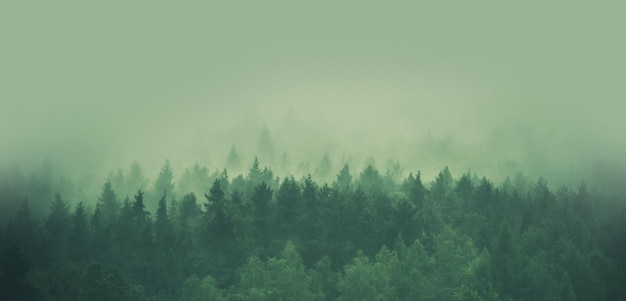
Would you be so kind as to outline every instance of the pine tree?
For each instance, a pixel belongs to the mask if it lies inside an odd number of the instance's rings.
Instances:
[[[67,254],[67,249],[66,249],[71,227],[71,223],[68,204],[62,200],[60,193],[57,193],[51,206],[51,211],[45,222],[46,237],[50,252],[53,259],[64,259]]]
[[[81,261],[86,260],[89,252],[87,249],[88,245],[89,233],[87,217],[83,203],[80,201],[71,217],[72,221],[72,225],[70,233],[69,242],[69,255],[72,260],[77,261]]]
[[[257,185],[261,183],[262,175],[262,173],[259,162],[258,157],[255,156],[254,160],[249,170],[248,174],[247,179],[250,183],[251,184],[256,186]]]
[[[148,220],[149,214],[145,209],[144,200],[144,191],[139,190],[134,197],[134,201],[132,205],[131,210],[133,221],[137,226],[141,226],[145,225]]]
[[[108,180],[111,181],[112,189],[117,192],[116,195],[123,196],[127,194],[128,193],[128,189],[126,181],[123,170],[120,168],[115,173],[110,176]]]
[[[195,220],[202,213],[200,207],[197,203],[196,197],[194,193],[189,193],[182,197],[179,209],[179,215],[181,226],[181,228],[186,229],[191,225],[189,224],[195,224]]]
[[[206,211],[209,228],[209,235],[217,240],[218,243],[234,237],[233,224],[231,218],[227,215],[225,194],[221,187],[219,179],[216,179],[211,187],[209,195],[204,194],[208,201],[206,205]]]
[[[120,206],[119,201],[112,187],[112,184],[110,180],[107,180],[103,186],[101,195],[98,203],[101,215],[102,215],[102,221],[105,226],[108,227],[112,225],[116,222],[117,217]]]
[[[452,176],[447,166],[443,170],[439,172],[435,179],[431,184],[431,188],[430,192],[434,200],[437,200],[443,202],[447,202],[451,196],[450,194],[453,186],[454,181]]]
[[[164,251],[168,249],[173,247],[172,242],[174,242],[174,235],[172,227],[171,222],[168,216],[167,209],[166,193],[164,193],[160,200],[159,200],[155,223],[155,241],[160,251]]]
[[[272,211],[271,204],[273,191],[267,186],[265,182],[263,182],[255,188],[251,198],[254,210],[254,227],[257,233],[256,237],[261,243],[261,245],[265,245],[271,241],[270,222],[272,219]]]
[[[154,272],[154,267],[150,264],[155,258],[156,250],[154,246],[153,225],[150,213],[146,211],[143,199],[144,193],[139,190],[130,209],[132,219],[129,228],[125,230],[130,232],[131,243],[128,245],[131,247],[129,261],[127,261],[128,269],[133,274],[132,278],[149,285],[148,290],[156,290],[154,279],[152,279]]]
[[[293,177],[286,177],[280,186],[276,194],[276,203],[277,209],[276,224],[279,228],[281,233],[287,237],[292,232],[297,220],[300,215],[301,205],[301,192],[298,184]]]
[[[153,187],[153,191],[152,195],[155,200],[157,196],[161,195],[164,193],[168,193],[170,196],[175,197],[175,188],[173,180],[173,171],[169,160],[166,160],[165,164],[162,167]],[[153,206],[149,208],[154,208]]]
[[[236,172],[240,170],[241,166],[241,160],[234,145],[233,145],[230,150],[226,161],[226,167],[230,170]]]
[[[457,180],[456,185],[455,191],[458,198],[462,199],[465,205],[471,206],[473,204],[466,204],[472,201],[472,197],[474,192],[474,186],[472,182],[469,172],[464,174]]]
[[[320,163],[316,169],[315,170],[314,174],[317,179],[322,180],[326,180],[331,174],[332,165],[329,154],[325,153]]]
[[[228,173],[226,169],[223,169],[218,175],[216,178],[216,180],[218,180],[220,184],[220,187],[225,194],[229,192],[230,185]]]
[[[362,172],[360,175],[358,183],[362,189],[364,189],[369,195],[381,193],[383,188],[382,183],[382,178],[378,170],[372,165],[368,165]]]
[[[140,164],[135,160],[131,165],[130,170],[128,176],[126,180],[127,186],[127,192],[131,194],[135,191],[140,190],[145,190],[148,185],[148,180],[145,176],[142,169]]]
[[[402,188],[404,192],[409,198],[413,204],[417,208],[421,208],[423,204],[426,193],[426,189],[422,183],[421,178],[421,173],[419,170],[414,177],[412,172],[403,183]]]
[[[340,171],[337,175],[336,180],[333,184],[333,187],[341,192],[344,192],[352,190],[352,177],[350,173],[349,166],[346,164]]]
[[[197,203],[196,197],[194,193],[189,193],[184,195],[178,208],[178,218],[176,225],[178,228],[177,235],[178,243],[176,247],[177,254],[183,258],[192,250],[194,238],[194,231],[201,223],[202,211]]]
[[[181,249],[177,244],[176,236],[169,217],[167,207],[166,195],[165,192],[159,201],[154,224],[154,261],[150,262],[151,267],[150,271],[158,276],[152,277],[150,281],[151,286],[162,292],[166,292],[173,295],[179,282],[182,278],[181,271],[182,266],[181,261],[176,255],[184,256],[184,254],[174,254]]]
[[[208,168],[200,166],[198,162],[196,162],[191,169],[186,169],[179,181],[176,190],[182,193],[188,193],[192,192],[195,194],[201,194],[208,190],[211,182]],[[155,191],[157,193],[162,194],[162,192]],[[170,191],[167,192],[171,195]]]
[[[228,287],[235,283],[235,275],[234,270],[240,263],[240,251],[235,242],[234,224],[232,218],[227,214],[225,194],[221,187],[220,180],[216,179],[211,187],[209,195],[205,195],[208,201],[206,205],[207,223],[208,237],[211,239],[209,248],[212,254],[211,261],[211,274],[216,275],[219,287]]]
[[[267,162],[274,163],[274,144],[270,134],[269,130],[265,124],[261,130],[260,135],[258,141],[258,148],[259,154],[263,160]]]
[[[119,218],[113,229],[103,229],[103,237],[101,238],[102,242],[100,242],[94,230],[94,242],[103,244],[105,248],[105,251],[108,251],[107,246],[108,234],[113,230],[115,235],[115,253],[117,261],[124,263],[133,251],[133,245],[137,239],[135,234],[137,231],[134,225],[133,217],[134,217],[132,205],[130,199],[126,197],[120,210]],[[98,212],[97,208],[93,219],[96,219]],[[140,194],[141,190],[139,190]]]

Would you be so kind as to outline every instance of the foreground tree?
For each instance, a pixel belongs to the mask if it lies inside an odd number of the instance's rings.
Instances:
[[[43,300],[56,301],[80,301],[84,300],[103,301],[115,300],[126,301],[140,301],[144,299],[138,288],[128,283],[122,276],[119,270],[115,268],[106,268],[99,264],[93,263],[86,265],[79,265],[72,263],[64,263],[55,265],[46,272],[35,275],[37,285],[42,294]],[[16,300],[26,300],[24,299],[13,299]]]
[[[291,242],[287,242],[280,258],[271,257],[265,262],[256,257],[252,257],[248,259],[241,272],[241,280],[237,290],[236,298],[242,300],[301,300],[305,301],[310,300],[321,300],[321,296],[312,291],[312,279],[306,272],[302,260],[294,246]]]
[[[34,298],[37,291],[42,300],[141,299],[140,289],[151,301],[212,299],[219,300],[598,300],[622,300],[626,295],[623,235],[626,231],[624,197],[603,195],[583,187],[573,191],[564,186],[554,192],[543,179],[520,195],[513,180],[498,186],[490,180],[466,173],[456,180],[444,169],[426,190],[419,175],[411,174],[398,185],[394,175],[381,175],[372,167],[365,168],[354,182],[346,164],[333,184],[317,184],[311,175],[298,180],[288,176],[280,183],[268,167],[261,169],[257,159],[247,178],[242,175],[229,180],[226,172],[215,172],[203,184],[206,201],[201,207],[192,191],[183,195],[180,201],[170,198],[170,193],[160,193],[154,216],[146,209],[143,191],[125,199],[119,210],[104,209],[116,198],[112,185],[105,183],[92,213],[80,202],[70,215],[69,205],[59,195],[53,199],[50,214],[41,221],[31,215],[29,203],[23,200],[17,215],[0,233],[0,298],[9,300]]]
[[[15,244],[11,244],[0,256],[0,299],[5,300],[22,300],[26,301],[35,300],[39,300],[39,293],[29,281],[28,277],[28,273],[31,269],[31,265],[25,257],[19,247]]]

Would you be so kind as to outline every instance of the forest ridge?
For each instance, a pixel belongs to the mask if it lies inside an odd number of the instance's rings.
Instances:
[[[306,1],[149,1],[0,1],[0,300],[88,301],[401,300],[617,300],[626,301],[626,101],[626,1],[380,1],[376,0]]]
[[[256,158],[247,171],[231,179],[226,169],[212,174],[197,164],[186,171],[176,186],[169,162],[164,165],[150,190],[139,165],[135,163],[129,173],[111,174],[102,185],[94,208],[83,202],[72,204],[58,191],[50,201],[37,198],[50,193],[51,186],[30,186],[17,180],[13,184],[35,196],[32,200],[4,192],[2,202],[11,203],[18,210],[3,228],[0,238],[0,299],[5,300],[618,300],[626,296],[625,198],[589,191],[584,182],[574,189],[565,186],[553,191],[543,178],[533,183],[519,173],[497,187],[491,180],[467,173],[455,178],[446,166],[431,183],[423,183],[419,172],[404,177],[389,169],[383,174],[371,164],[356,173],[346,164],[330,181],[310,175],[297,179],[290,175],[281,179],[268,167],[263,167]],[[42,218],[33,212],[47,212]]]

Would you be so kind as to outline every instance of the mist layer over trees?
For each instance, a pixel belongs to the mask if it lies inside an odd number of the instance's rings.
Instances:
[[[262,1],[108,1],[100,3],[62,0],[40,3],[0,0],[0,300],[592,300],[625,300],[625,252],[626,141],[621,130],[626,128],[626,39],[626,2],[498,1],[380,1],[374,0]]]
[[[348,0],[337,3],[325,0],[299,4],[273,0],[249,3],[216,2],[181,4],[158,1],[149,7],[117,0],[98,6],[65,0],[34,7],[17,1],[4,1],[0,5],[0,35],[4,36],[0,67],[0,169],[11,170],[16,163],[29,175],[48,156],[60,173],[70,178],[101,177],[112,168],[127,167],[137,159],[151,178],[167,158],[180,173],[197,161],[212,169],[223,168],[225,155],[234,144],[245,166],[256,155],[278,172],[282,160],[313,169],[327,151],[337,167],[344,156],[362,161],[373,155],[380,165],[389,159],[400,161],[407,169],[420,170],[431,180],[446,164],[458,171],[476,170],[498,181],[516,172],[552,178],[551,183],[574,185],[584,178],[591,186],[606,185],[613,189],[623,188],[626,144],[619,129],[624,129],[626,46],[619,29],[625,27],[623,3],[588,5],[580,3],[564,5],[555,0],[540,6],[526,2],[502,3],[480,0],[469,3]],[[274,148],[259,149],[259,131],[265,124]]]

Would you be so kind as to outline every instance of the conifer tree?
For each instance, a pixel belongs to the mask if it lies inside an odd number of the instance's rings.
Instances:
[[[431,182],[431,188],[430,192],[433,199],[438,200],[442,202],[447,202],[451,196],[450,194],[453,186],[454,181],[450,172],[447,166],[441,171],[440,171],[433,182]]]
[[[115,223],[118,213],[120,206],[119,201],[112,187],[112,184],[110,180],[107,180],[103,186],[101,195],[98,200],[99,209],[102,216],[102,221],[107,227]]]
[[[293,232],[298,216],[300,216],[301,204],[301,192],[298,184],[293,177],[288,177],[283,180],[276,194],[276,204],[277,208],[276,223],[283,235],[288,235],[289,232]]]
[[[256,186],[257,185],[261,183],[262,175],[262,170],[261,170],[259,162],[258,157],[255,156],[254,160],[249,170],[247,177],[247,179],[250,183],[251,184]]]
[[[261,243],[261,245],[267,244],[272,238],[270,235],[270,223],[273,218],[271,204],[273,191],[267,186],[265,182],[263,182],[255,188],[251,197],[251,201],[254,209],[254,227],[256,231],[256,237]]]
[[[320,163],[316,169],[315,170],[314,174],[316,178],[321,180],[325,180],[331,175],[332,165],[329,154],[325,153]]]
[[[236,172],[240,170],[241,168],[241,160],[234,145],[233,145],[230,150],[227,157],[226,163],[226,167],[230,170]]]
[[[421,173],[419,170],[414,177],[412,172],[404,181],[402,185],[402,189],[404,193],[408,196],[411,201],[417,208],[421,208],[423,204],[426,193],[426,189],[422,183],[421,178]]]
[[[134,161],[130,166],[130,170],[126,179],[127,187],[127,193],[131,194],[138,190],[145,190],[147,187],[149,182],[145,175],[141,166],[138,161]],[[129,195],[124,195],[127,196]]]
[[[88,255],[89,232],[86,211],[85,213],[85,208],[82,202],[80,201],[71,217],[72,223],[69,240],[69,254],[71,259],[75,261],[82,261],[87,259]]]
[[[165,192],[159,201],[158,208],[156,213],[155,226],[155,240],[158,248],[162,251],[164,251],[173,247],[174,237],[173,229],[167,211],[167,203],[166,198],[167,194]]]
[[[271,137],[269,130],[265,124],[260,132],[258,143],[258,150],[259,154],[264,161],[268,162],[273,163],[275,158],[274,156],[275,154],[274,143]]]
[[[228,216],[226,208],[226,201],[225,194],[221,187],[219,179],[216,179],[211,187],[209,195],[204,194],[208,201],[206,205],[206,211],[209,228],[209,235],[215,239],[218,244],[230,239],[234,238],[233,224],[230,216]]]
[[[207,237],[211,239],[209,248],[212,254],[211,258],[212,262],[211,270],[217,277],[218,286],[227,287],[235,283],[235,275],[234,271],[240,260],[239,255],[239,249],[235,242],[234,224],[226,209],[226,201],[225,194],[221,187],[220,180],[216,179],[211,187],[209,195],[205,195],[208,201],[206,210],[208,222],[208,233]]]
[[[152,198],[156,199],[156,198],[164,193],[168,193],[171,197],[175,197],[175,188],[173,180],[174,179],[173,175],[173,171],[169,160],[167,160],[162,167],[158,176],[154,183],[153,188]],[[150,208],[154,208],[154,206]],[[154,205],[154,203],[151,204]]]
[[[333,183],[333,187],[341,192],[351,191],[352,187],[352,177],[350,173],[349,166],[346,164],[340,171],[337,175],[336,177],[336,181]]]
[[[51,205],[51,211],[46,220],[45,225],[47,244],[49,247],[50,253],[53,259],[64,259],[67,252],[67,245],[71,227],[71,223],[68,204],[64,201],[59,193],[57,193],[54,200]]]

